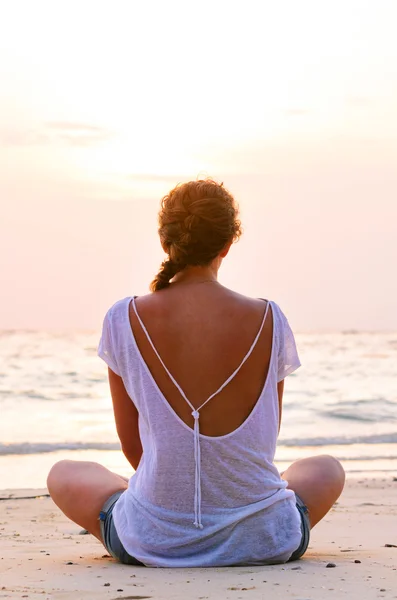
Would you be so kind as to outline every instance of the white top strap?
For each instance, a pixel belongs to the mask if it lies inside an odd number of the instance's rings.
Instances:
[[[268,302],[262,321],[260,328],[249,350],[242,360],[240,364],[236,369],[229,377],[220,387],[218,390],[211,395],[209,397],[200,407],[195,410],[200,411],[212,398],[218,394],[230,383],[240,370],[244,364],[248,359],[252,353],[255,348],[263,329],[267,315],[270,303]]]
[[[188,399],[185,393],[181,387],[172,375],[163,361],[156,348],[146,328],[137,311],[135,300],[135,297],[133,297],[132,300],[134,310],[137,318],[150,344],[156,355],[169,377],[184,399],[192,409],[194,412],[195,408]]]

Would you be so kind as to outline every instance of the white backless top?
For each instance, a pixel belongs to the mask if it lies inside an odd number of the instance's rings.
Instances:
[[[128,488],[119,499],[113,511],[115,526],[120,539],[127,552],[148,566],[183,567],[267,564],[286,561],[299,545],[301,537],[299,514],[295,506],[295,495],[281,478],[273,463],[279,423],[277,383],[300,366],[292,331],[281,309],[273,302],[268,302],[259,330],[241,363],[224,383],[197,408],[193,406],[162,360],[137,310],[134,298],[125,298],[114,305],[105,316],[98,354],[122,380],[139,413],[139,428],[143,454],[136,473],[131,477]],[[199,428],[200,411],[232,381],[253,351],[263,329],[270,306],[273,314],[272,348],[267,377],[261,393],[251,413],[241,425],[229,434],[213,437],[201,434]],[[192,410],[194,429],[185,424],[164,397],[139,351],[130,325],[129,308],[131,303],[141,327],[166,372]]]

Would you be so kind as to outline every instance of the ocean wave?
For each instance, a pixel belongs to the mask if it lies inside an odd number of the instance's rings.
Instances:
[[[369,435],[345,436],[324,437],[306,438],[299,438],[279,439],[278,446],[295,447],[329,446],[339,445],[368,444],[372,445],[375,444],[390,444],[397,443],[397,433],[393,433]]]
[[[375,414],[351,412],[349,410],[345,410],[337,408],[339,409],[326,411],[327,410],[320,411],[321,416],[327,419],[331,419],[353,421],[360,423],[371,423],[388,422],[388,423],[396,421],[396,416],[395,418],[394,412],[390,411],[389,412],[385,411],[381,414],[380,410]]]
[[[116,451],[120,450],[120,444],[116,442],[94,442],[74,442],[34,443],[26,442],[18,443],[0,444],[0,456],[11,455],[20,455],[49,453],[63,450],[68,451],[94,450],[101,451]],[[369,436],[335,437],[298,438],[280,439],[278,443],[278,447],[298,448],[307,447],[340,446],[348,446],[356,444],[371,445],[393,444],[397,443],[397,433],[389,433],[390,434],[367,435]],[[381,456],[363,455],[355,459],[347,457],[345,460],[363,460],[388,459],[394,458],[394,456]]]
[[[88,450],[109,451],[120,450],[120,444],[116,443],[87,442],[43,443],[34,443],[25,442],[21,443],[0,444],[0,456],[11,455],[18,455],[37,454],[54,452],[62,450],[70,451],[81,450]]]

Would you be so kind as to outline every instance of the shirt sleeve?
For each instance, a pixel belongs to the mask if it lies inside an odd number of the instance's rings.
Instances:
[[[277,381],[279,382],[292,373],[301,366],[300,360],[297,351],[295,339],[291,328],[288,321],[283,312],[279,310],[281,319],[280,320],[278,342],[278,374]]]
[[[110,309],[105,316],[103,323],[102,333],[99,344],[98,349],[98,356],[103,359],[113,372],[120,376],[120,372],[117,363],[115,348],[113,341],[112,334],[112,309]]]

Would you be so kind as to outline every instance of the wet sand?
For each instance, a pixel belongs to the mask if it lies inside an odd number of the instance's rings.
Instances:
[[[0,492],[0,598],[20,599],[99,600],[141,600],[145,598],[157,600],[223,599],[271,600],[275,599],[324,600],[328,599],[371,600],[377,598],[397,598],[397,478],[389,477],[382,479],[350,479],[338,503],[325,519],[313,530],[309,549],[304,558],[294,563],[273,566],[205,569],[158,569],[124,566],[112,560],[96,539],[89,535],[80,535],[80,528],[67,520],[55,506],[44,490],[7,490]]]

